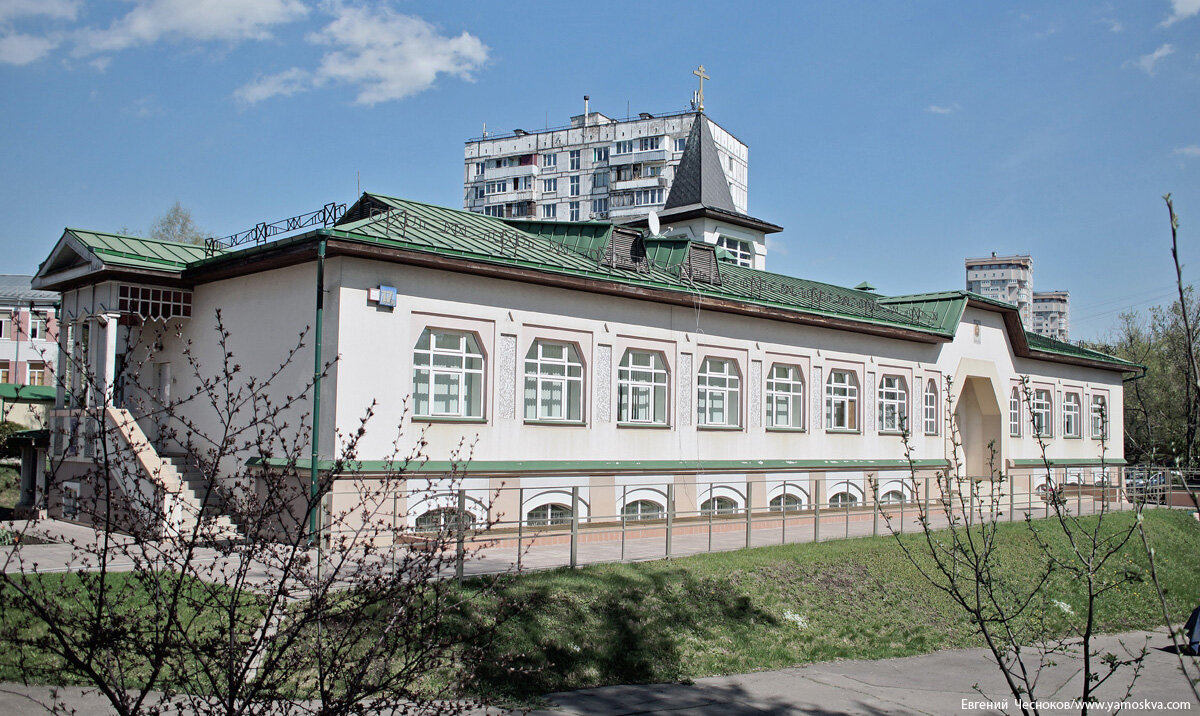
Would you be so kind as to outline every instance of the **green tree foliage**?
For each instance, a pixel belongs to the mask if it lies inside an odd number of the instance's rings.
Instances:
[[[1200,450],[1194,428],[1200,415],[1196,412],[1200,399],[1189,376],[1186,335],[1179,301],[1152,308],[1147,313],[1129,312],[1121,315],[1117,327],[1108,339],[1087,346],[1146,366],[1146,376],[1125,383],[1124,398],[1125,456],[1130,463],[1167,463],[1189,466],[1200,462]],[[1196,328],[1200,318],[1200,301],[1189,286],[1185,291],[1192,329],[1191,342],[1200,351],[1200,341]]]
[[[196,224],[189,209],[185,208],[177,201],[168,211],[156,219],[150,228],[149,237],[157,240],[198,244],[203,244],[208,234]]]

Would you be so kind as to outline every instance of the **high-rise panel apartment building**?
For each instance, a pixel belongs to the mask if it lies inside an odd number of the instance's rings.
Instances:
[[[747,213],[748,171],[748,147],[701,112],[692,110],[658,115],[643,113],[636,118],[614,119],[600,113],[585,110],[584,114],[572,117],[569,126],[535,131],[516,130],[505,134],[489,134],[466,141],[464,153],[464,209],[494,217],[562,221],[609,220],[620,223],[646,217],[652,211],[662,211],[694,122],[706,121],[736,211]]]
[[[1033,297],[1032,315],[1033,319],[1032,329],[1035,333],[1066,342],[1069,341],[1069,291],[1064,291],[1034,292]]]
[[[991,298],[1009,303],[1017,306],[1024,325],[1030,328],[1033,324],[1032,306],[1033,294],[1033,264],[1032,257],[1028,255],[998,256],[994,251],[990,257],[965,259],[966,279],[966,290]]]

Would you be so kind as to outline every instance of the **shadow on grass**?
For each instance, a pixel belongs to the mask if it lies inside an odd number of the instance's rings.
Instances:
[[[684,568],[634,569],[625,565],[579,571],[562,570],[507,580],[502,587],[503,598],[518,608],[501,628],[495,642],[485,646],[485,657],[471,666],[470,681],[479,692],[508,698],[525,699],[551,692],[617,683],[636,684],[677,681],[685,677],[680,639],[714,639],[716,632],[751,623],[776,624],[776,618],[754,606],[749,596],[725,580],[697,575]],[[473,612],[452,628],[472,630],[495,615],[496,601],[475,603]]]

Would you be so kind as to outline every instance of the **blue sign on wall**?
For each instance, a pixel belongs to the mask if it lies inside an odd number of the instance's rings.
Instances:
[[[379,289],[380,293],[378,303],[380,306],[393,307],[397,306],[397,291],[396,287],[380,285]]]

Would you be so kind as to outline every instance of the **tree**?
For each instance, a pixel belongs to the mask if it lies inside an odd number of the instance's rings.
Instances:
[[[184,243],[203,244],[207,236],[206,232],[196,225],[190,210],[183,207],[177,200],[174,205],[165,213],[156,219],[150,227],[149,237],[158,240]]]
[[[269,374],[245,376],[218,311],[214,338],[220,355],[214,368],[202,365],[190,343],[182,349],[190,376],[177,397],[146,390],[138,379],[162,349],[163,331],[131,336],[130,345],[144,347],[130,356],[119,398],[79,365],[92,402],[80,407],[71,426],[54,431],[53,439],[95,461],[85,480],[96,487],[74,507],[98,527],[95,539],[72,544],[72,576],[45,575],[15,547],[0,575],[0,665],[19,669],[27,681],[77,682],[96,688],[120,715],[174,712],[232,715],[250,714],[447,713],[466,711],[463,664],[479,659],[510,605],[470,628],[446,628],[469,603],[493,593],[487,580],[481,590],[461,590],[447,576],[471,553],[462,547],[467,531],[488,528],[487,518],[471,526],[461,510],[429,531],[418,532],[395,510],[401,496],[411,494],[410,473],[424,458],[425,439],[416,436],[412,451],[396,453],[370,478],[361,475],[358,450],[374,410],[368,407],[356,431],[338,437],[338,452],[313,483],[305,458],[312,421],[305,411],[317,379],[329,373],[329,363],[299,391],[285,396],[281,385],[297,374],[289,368],[308,340],[305,333]],[[182,452],[171,464],[157,460],[143,429]],[[453,459],[465,465],[472,447],[464,443]],[[407,443],[401,431],[393,445]]]

